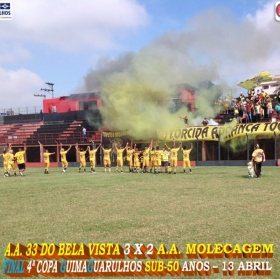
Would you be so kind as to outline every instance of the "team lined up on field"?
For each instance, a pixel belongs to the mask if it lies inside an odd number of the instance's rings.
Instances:
[[[187,149],[186,146],[182,147],[182,142],[177,149],[173,139],[173,146],[169,147],[165,144],[162,150],[159,146],[153,147],[153,141],[151,141],[150,145],[142,151],[137,149],[136,145],[132,149],[127,142],[125,148],[118,148],[116,143],[112,148],[105,148],[100,144],[98,147],[91,149],[89,145],[85,151],[76,144],[76,149],[80,158],[80,163],[79,172],[86,171],[86,153],[89,152],[89,157],[91,168],[91,172],[95,173],[96,158],[96,154],[99,148],[101,148],[103,152],[103,163],[105,172],[111,172],[111,152],[115,149],[117,156],[116,172],[123,172],[123,161],[124,163],[123,155],[126,150],[126,158],[130,172],[142,172],[144,173],[149,172],[160,173],[164,168],[164,172],[172,173],[176,173],[178,153],[181,149],[183,153],[183,169],[185,173],[186,167],[191,171],[189,155],[193,147],[191,143],[191,149]],[[66,158],[66,153],[70,150],[71,146],[65,151],[62,147],[60,152],[63,171],[65,173],[68,166]]]
[[[150,145],[143,150],[138,150],[135,143],[134,148],[130,148],[128,142],[124,148],[118,148],[116,143],[112,148],[104,148],[101,144],[97,147],[91,149],[89,145],[85,151],[76,144],[75,148],[79,155],[80,165],[78,172],[82,171],[86,172],[86,154],[89,153],[89,157],[91,168],[91,172],[95,174],[96,158],[96,153],[100,147],[103,151],[103,163],[105,172],[111,172],[111,152],[115,149],[117,156],[116,172],[123,172],[123,164],[124,160],[123,155],[126,150],[126,158],[130,172],[140,172],[144,173],[153,172],[156,174],[163,172],[176,174],[177,170],[178,156],[178,152],[182,150],[183,156],[183,172],[185,173],[187,166],[191,174],[192,173],[189,155],[193,147],[193,145],[188,149],[180,143],[179,147],[176,148],[175,140],[173,140],[173,144],[170,148],[166,143],[161,150],[159,146],[153,147],[153,141],[151,141]],[[8,151],[3,153],[4,163],[4,176],[9,176],[12,169],[16,176],[16,162],[18,165],[21,177],[25,169],[24,155],[26,150],[26,146],[23,147],[25,148],[14,155],[10,145],[9,146]],[[66,156],[72,146],[70,146],[66,151],[61,144],[60,152],[62,168],[62,172],[65,173],[68,166],[68,162]],[[47,149],[43,150],[43,155],[45,167],[44,174],[49,174],[50,160],[50,156],[55,153],[49,153]],[[40,146],[43,145],[39,142]]]

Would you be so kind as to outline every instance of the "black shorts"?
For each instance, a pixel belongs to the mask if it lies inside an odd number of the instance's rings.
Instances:
[[[165,162],[166,161],[162,161],[162,167],[168,167],[168,162],[167,161]]]
[[[21,170],[25,170],[26,168],[25,163],[20,163],[22,164],[18,164],[18,169]]]

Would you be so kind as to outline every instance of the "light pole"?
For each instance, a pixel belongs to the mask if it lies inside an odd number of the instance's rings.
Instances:
[[[47,82],[44,84],[46,84],[50,87],[48,88],[41,88],[41,91],[46,91],[50,93],[51,91],[52,97],[53,99],[54,97],[54,88],[53,90],[54,83]]]

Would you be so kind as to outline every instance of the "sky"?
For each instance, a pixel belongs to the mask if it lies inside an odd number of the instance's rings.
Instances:
[[[243,90],[235,85],[263,71],[268,71],[274,75],[280,74],[280,23],[275,20],[275,1],[236,0],[232,1],[222,0],[83,0],[76,1],[65,0],[15,0],[5,3],[11,3],[12,20],[0,20],[1,37],[0,52],[0,112],[12,108],[42,105],[42,97],[34,97],[34,94],[46,94],[50,99],[51,93],[41,91],[42,88],[48,88],[47,82],[54,83],[54,96],[58,97],[78,93],[103,90],[110,92],[113,83],[107,83],[116,73],[125,72],[131,77],[131,73],[137,73],[141,80],[144,73],[156,82],[164,85],[169,83],[188,83],[196,87],[201,80],[210,80],[223,87],[224,94],[238,94]],[[114,86],[127,81],[127,76],[114,80]],[[150,69],[150,63],[157,66]]]

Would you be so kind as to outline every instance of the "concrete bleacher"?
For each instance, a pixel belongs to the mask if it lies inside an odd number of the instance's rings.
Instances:
[[[0,143],[1,145],[9,143],[10,144],[22,144],[41,126],[41,122],[33,122],[35,123],[29,122],[31,123],[25,123],[17,124],[19,123],[13,124],[4,124],[0,126]]]
[[[50,121],[46,122],[39,127],[26,141],[28,145],[37,145],[39,140],[43,144],[55,144],[59,143],[70,144],[84,142],[84,139],[82,139],[82,130],[84,126],[87,130],[87,136],[86,141],[90,143],[91,140],[98,142],[101,140],[101,134],[96,131],[93,131],[91,126],[84,120],[76,120],[72,121]]]

